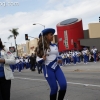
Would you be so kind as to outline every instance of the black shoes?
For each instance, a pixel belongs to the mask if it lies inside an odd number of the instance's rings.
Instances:
[[[56,100],[57,94],[52,94],[54,95],[50,95],[50,100]]]
[[[63,100],[66,92],[66,90],[60,90],[58,96],[58,100]]]
[[[58,95],[58,99],[59,100],[63,100],[66,92],[66,90],[60,90]],[[50,100],[56,100],[57,100],[56,98],[57,96],[57,94],[52,94],[54,95],[50,95]]]

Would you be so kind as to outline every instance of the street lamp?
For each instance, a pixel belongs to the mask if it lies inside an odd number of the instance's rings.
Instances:
[[[34,25],[38,24],[44,27],[45,30],[45,25],[39,24],[41,23],[35,23],[32,25]]]
[[[12,43],[8,42],[4,42],[4,43],[8,43],[11,44],[12,47]]]

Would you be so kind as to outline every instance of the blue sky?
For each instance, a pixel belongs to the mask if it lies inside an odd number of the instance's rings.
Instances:
[[[97,23],[99,22],[100,10],[100,0],[15,0],[0,0],[0,37],[2,38],[3,42],[12,42],[14,46],[14,40],[12,39],[8,40],[7,37],[11,34],[9,30],[13,28],[19,28],[18,31],[20,35],[17,38],[17,42],[18,44],[25,43],[24,34],[29,34],[29,35],[34,37],[38,37],[38,35],[41,31],[43,28],[42,26],[37,24],[37,25],[34,26],[31,24],[36,23],[40,23],[44,25],[45,25],[46,28],[55,28],[56,30],[56,25],[60,22],[67,19],[72,18],[82,18],[83,24],[83,29],[88,29],[88,24],[91,23]],[[17,6],[11,5],[11,6],[7,3],[11,3],[12,1],[13,5],[16,1],[18,4]],[[5,6],[3,6],[3,2],[4,3],[8,4]],[[9,46],[11,44],[4,44]]]

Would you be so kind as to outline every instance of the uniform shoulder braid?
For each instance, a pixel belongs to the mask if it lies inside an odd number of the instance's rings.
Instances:
[[[51,46],[57,46],[57,44],[55,43],[50,43]]]

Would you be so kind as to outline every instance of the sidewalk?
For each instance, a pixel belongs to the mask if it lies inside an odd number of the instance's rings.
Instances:
[[[80,72],[84,71],[88,72],[89,71],[93,71],[91,72],[95,71],[99,72],[98,71],[100,72],[100,62],[94,63],[95,62],[90,62],[87,64],[85,64],[82,62],[79,64],[74,65],[73,63],[69,65],[63,66],[61,67],[63,71],[66,71],[64,72],[69,71],[77,71],[75,72],[79,71],[77,72],[82,71]]]

